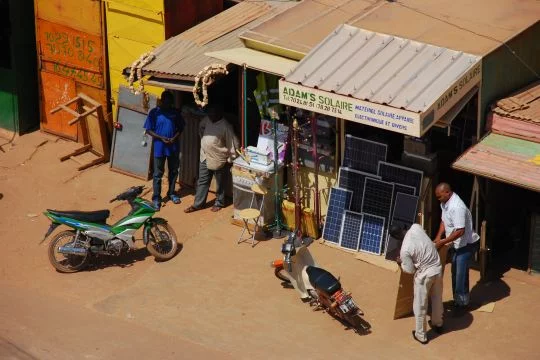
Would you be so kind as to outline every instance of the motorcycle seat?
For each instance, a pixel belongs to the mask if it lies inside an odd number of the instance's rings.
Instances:
[[[325,292],[331,295],[333,294],[341,288],[340,282],[329,272],[323,269],[316,267],[312,266],[308,266],[306,269],[309,279],[310,283],[317,289]]]
[[[102,210],[85,212],[81,211],[60,211],[47,209],[47,211],[53,215],[58,216],[65,217],[81,221],[95,223],[105,223],[110,214],[110,210]]]

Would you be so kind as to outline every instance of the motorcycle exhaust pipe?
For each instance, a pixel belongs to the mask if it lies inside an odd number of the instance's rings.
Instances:
[[[83,248],[78,248],[66,246],[60,246],[58,249],[59,252],[63,254],[74,255],[80,255],[78,256],[86,255],[87,253],[87,249]]]

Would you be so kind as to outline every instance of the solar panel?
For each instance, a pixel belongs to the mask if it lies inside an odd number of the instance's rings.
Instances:
[[[347,134],[345,137],[345,148],[342,166],[351,168],[357,170],[365,171],[373,174],[377,174],[379,161],[386,161],[387,149],[387,145],[385,144],[372,141],[360,138]]]
[[[378,170],[377,174],[385,181],[397,183],[414,187],[416,191],[414,195],[420,195],[422,180],[423,176],[423,172],[418,170],[394,164],[388,163],[384,161],[380,161],[378,166]]]
[[[409,226],[415,222],[417,214],[418,197],[413,195],[406,194],[399,192],[396,195],[396,199],[393,211],[392,220],[392,225],[395,220],[403,222],[409,225]]]
[[[353,191],[352,200],[350,210],[357,212],[361,212],[362,202],[364,189],[364,185],[366,177],[370,177],[380,179],[380,177],[376,175],[360,171],[345,167],[341,167],[339,171],[338,183],[339,187],[345,189]]]
[[[352,197],[352,191],[335,187],[330,188],[328,208],[323,231],[323,238],[328,241],[338,243],[340,236],[343,212],[350,208]]]
[[[394,190],[394,185],[395,184],[376,179],[366,178],[365,182],[362,206],[362,212],[383,217],[386,223],[389,224],[392,206],[392,198]]]
[[[364,252],[371,253],[379,255],[381,254],[385,224],[385,218],[378,216],[372,214],[364,213],[363,218],[360,239],[360,246],[359,250]]]
[[[394,190],[392,200],[392,210],[391,212],[390,219],[392,218],[396,202],[396,199],[397,193],[409,194],[410,195],[415,195],[415,188],[411,186],[395,183],[394,184]],[[354,199],[354,194],[353,196],[353,201]]]
[[[363,216],[361,213],[345,210],[343,216],[340,238],[340,242],[339,244],[341,247],[353,250],[358,251],[360,240],[360,233],[362,224],[362,220]]]
[[[386,247],[385,259],[387,260],[391,260],[395,261],[399,255],[401,246],[401,242],[389,235]]]

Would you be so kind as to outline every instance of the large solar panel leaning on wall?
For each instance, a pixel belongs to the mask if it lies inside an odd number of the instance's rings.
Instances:
[[[362,212],[383,217],[385,219],[385,223],[389,224],[392,206],[392,198],[394,190],[394,185],[395,184],[376,179],[366,178],[365,182],[362,206]]]
[[[345,137],[345,142],[344,157],[342,166],[374,174],[377,174],[379,161],[386,161],[387,151],[387,145],[385,144],[372,141],[360,138],[347,134]]]
[[[339,171],[338,183],[339,187],[345,189],[353,191],[352,200],[350,210],[357,212],[361,212],[362,202],[364,189],[364,185],[366,177],[370,177],[380,179],[380,177],[376,175],[345,167],[341,167]]]
[[[382,217],[366,213],[364,213],[363,216],[361,232],[360,237],[360,246],[359,250],[365,252],[380,255],[382,251],[383,238],[385,231],[385,219]]]
[[[398,165],[385,162],[386,161],[380,161],[378,167],[378,175],[385,181],[397,183],[414,187],[416,191],[414,195],[420,195],[423,175],[422,171]]]
[[[344,248],[356,251],[358,251],[359,247],[360,239],[360,233],[362,224],[362,220],[363,216],[361,213],[345,210],[343,214],[343,217],[339,245]]]
[[[339,243],[343,212],[350,208],[352,197],[352,191],[335,187],[332,187],[330,190],[327,213],[323,231],[323,239],[335,243]]]
[[[393,213],[391,222],[391,226],[396,225],[409,228],[416,221],[417,213],[418,197],[413,195],[406,194],[398,192],[396,198],[393,209]],[[400,242],[389,235],[387,241],[385,248],[385,259],[390,260],[395,260],[399,254],[400,248]]]

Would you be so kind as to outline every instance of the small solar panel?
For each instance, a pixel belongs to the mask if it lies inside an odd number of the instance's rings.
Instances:
[[[368,177],[379,179],[381,178],[376,175],[345,167],[341,167],[339,171],[338,183],[339,187],[345,189],[353,191],[352,200],[350,210],[357,212],[361,212],[362,203],[364,188],[365,179]]]
[[[385,162],[386,161],[380,161],[378,167],[378,171],[377,173],[384,181],[397,183],[414,187],[416,191],[414,195],[420,195],[423,175],[422,171],[398,165]]]
[[[392,200],[394,189],[394,185],[395,184],[376,179],[366,178],[365,182],[362,206],[362,212],[383,217],[388,224],[389,224],[392,206]]]
[[[391,260],[395,261],[399,255],[401,247],[401,242],[389,235],[386,247],[385,259],[387,260]]]
[[[350,208],[352,197],[352,191],[335,187],[332,187],[330,190],[327,214],[323,231],[323,239],[335,243],[339,243],[342,222],[343,212]]]
[[[341,247],[353,250],[358,251],[359,247],[360,239],[360,233],[362,224],[362,220],[363,216],[361,213],[345,210],[343,216],[340,238],[340,242],[339,244]]]
[[[360,246],[359,250],[365,252],[380,255],[382,251],[383,237],[384,236],[385,220],[383,217],[377,216],[372,214],[364,213],[363,216],[361,232],[360,239]]]
[[[379,161],[386,161],[387,149],[387,145],[385,144],[372,141],[347,134],[345,137],[345,148],[342,166],[374,174],[377,174]]]
[[[415,222],[417,214],[418,197],[413,195],[406,194],[399,192],[396,195],[396,199],[393,211],[392,220],[392,225],[394,220],[400,221],[405,223],[409,225],[409,226]]]
[[[392,209],[390,217],[390,219],[392,218],[394,209],[395,208],[396,200],[397,193],[409,194],[410,195],[415,195],[415,188],[411,186],[395,183],[394,184],[394,190],[392,200]],[[353,198],[354,200],[354,195]]]

